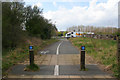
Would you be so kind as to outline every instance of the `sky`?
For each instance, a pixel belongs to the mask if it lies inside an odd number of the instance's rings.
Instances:
[[[84,25],[87,26],[87,25],[101,27],[118,27],[118,1],[120,0],[58,0],[60,1],[56,0],[34,0],[36,1],[32,0],[23,0],[25,1],[25,5],[31,5],[33,7],[35,5],[39,6],[38,7],[43,9],[43,16],[48,19],[51,19],[53,24],[55,24],[59,31],[63,31],[68,30],[66,29],[72,26]]]

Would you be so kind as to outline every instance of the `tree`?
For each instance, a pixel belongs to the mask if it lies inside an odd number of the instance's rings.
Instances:
[[[2,18],[2,27],[3,25],[2,29],[2,33],[3,37],[2,35],[3,42],[3,46],[4,48],[8,48],[8,47],[12,48],[16,47],[19,42],[21,39],[22,32],[22,28],[21,24],[22,24],[24,20],[23,13],[22,15],[23,11],[22,13],[24,7],[24,3],[16,2],[6,2],[8,3],[4,2],[2,4],[2,15],[3,13]]]
[[[26,28],[26,30],[25,31],[29,33],[30,36],[34,36],[39,37],[42,39],[50,39],[53,33],[56,32],[57,29],[55,25],[50,22],[50,20],[45,19],[42,15],[42,13],[43,9],[40,9],[36,6],[33,7],[35,8],[31,8],[31,6],[24,7],[24,3],[22,2],[3,2],[2,5],[2,33],[3,48],[15,48],[18,44],[19,46],[20,41],[22,40],[24,35],[23,34],[23,29],[22,31],[23,25],[21,24],[25,24]]]
[[[65,31],[63,32],[63,36],[67,35],[65,34],[69,32]]]
[[[58,32],[58,36],[63,36],[62,32]]]
[[[29,35],[34,36],[40,37],[42,39],[50,39],[54,31],[55,33],[56,29],[55,24],[54,26],[51,22],[50,24],[50,20],[45,19],[42,15],[42,13],[43,9],[38,9],[38,8],[36,5],[32,10],[31,6],[28,6],[26,9],[26,21],[25,26],[26,24],[26,30],[28,31]]]

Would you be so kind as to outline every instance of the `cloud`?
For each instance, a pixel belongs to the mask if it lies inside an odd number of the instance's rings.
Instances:
[[[56,2],[54,0],[53,5],[56,7],[57,6]]]
[[[40,2],[38,1],[43,2],[90,2],[92,0],[24,0],[26,2]],[[106,2],[106,0],[98,0],[98,2]],[[3,0],[1,1],[8,2],[9,2],[9,0]],[[19,0],[22,1],[23,1],[23,0]]]
[[[42,7],[42,4],[39,2],[32,5],[32,9],[34,6],[41,7]]]
[[[44,13],[45,18],[50,19],[52,19],[53,22],[57,21],[56,22],[56,23],[58,30],[65,30],[69,27],[73,26],[74,25],[86,25],[101,26],[105,26],[109,27],[114,26],[112,27],[117,27],[118,17],[118,7],[117,9],[118,0],[109,0],[105,3],[101,3],[97,4],[95,3],[99,0],[91,0],[89,4],[91,5],[87,6],[83,6],[85,7],[79,6],[75,6],[71,8],[73,9],[68,9],[64,7],[61,7],[59,6],[58,10],[54,11],[49,11]]]

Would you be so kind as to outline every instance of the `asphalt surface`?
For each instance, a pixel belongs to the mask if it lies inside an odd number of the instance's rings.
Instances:
[[[38,52],[40,54],[45,54],[43,53],[48,54],[56,54],[56,52],[58,45],[62,42],[61,46],[59,48],[59,54],[79,54],[79,50],[73,46],[70,42],[71,41],[69,41],[66,39],[61,39],[60,41],[53,44],[47,47],[43,50]]]
[[[78,49],[73,46],[70,42],[71,41],[65,40],[63,40],[63,42],[59,49],[60,50],[59,54],[79,54],[79,53]]]
[[[79,75],[84,76],[99,75],[108,75],[106,73],[102,71],[95,65],[86,65],[86,69],[87,67],[88,71],[80,71],[80,66],[78,65],[60,65],[59,68],[60,72],[59,70],[59,75]],[[39,65],[40,70],[35,72],[24,71],[25,65],[17,65],[13,67],[12,70],[11,74],[20,75],[54,75],[54,71],[55,65],[48,65],[50,66],[46,65]]]
[[[58,45],[59,45],[61,41],[54,43],[51,45],[50,45],[41,51],[38,52],[38,54],[44,54],[44,53],[47,54],[56,54],[56,50]],[[45,52],[46,52],[47,53],[45,53]]]
[[[50,66],[42,65],[39,66],[40,70],[35,72],[24,71],[24,68],[27,66],[23,65],[17,65],[13,67],[12,70],[11,74],[20,75],[53,75],[54,73],[54,65],[48,65]]]
[[[93,64],[89,65],[86,64],[86,69],[87,67],[88,71],[80,71],[80,65],[58,65],[56,62],[56,65],[39,65],[40,69],[39,71],[35,72],[24,71],[25,65],[22,65],[24,64],[14,66],[9,74],[18,75],[56,75],[55,73],[57,73],[57,76],[60,75],[80,75],[78,76],[85,75],[89,75],[87,76],[94,75],[110,75],[106,73],[98,68],[98,66]],[[50,45],[43,50],[38,52],[38,54],[54,55],[69,54],[67,55],[72,54],[79,54],[79,50],[72,45],[71,42],[66,39],[61,39],[61,40],[51,45]]]

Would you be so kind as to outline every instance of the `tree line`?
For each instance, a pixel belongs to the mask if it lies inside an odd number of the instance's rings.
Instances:
[[[57,30],[56,26],[50,21],[52,20],[45,19],[43,15],[42,16],[43,12],[43,9],[41,9],[36,6],[33,7],[33,8],[30,6],[26,6],[25,8],[25,3],[23,2],[3,2],[2,5],[2,40],[3,48],[15,48],[18,44],[19,46],[20,41],[24,40],[23,39],[24,34],[25,35],[38,37],[42,39],[50,39],[53,34],[55,35]]]
[[[118,28],[114,27],[103,27],[89,26],[80,25],[78,26],[74,26],[67,28],[67,31],[75,31],[88,32],[94,32],[96,34],[114,34],[114,35],[118,34]]]

